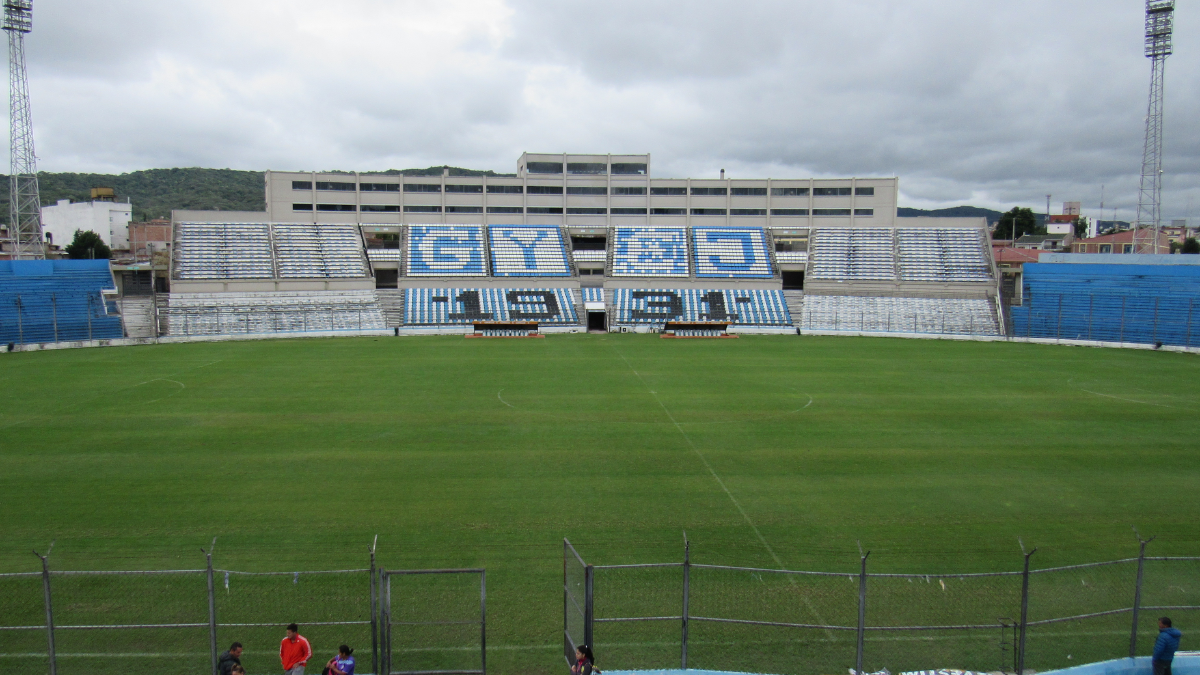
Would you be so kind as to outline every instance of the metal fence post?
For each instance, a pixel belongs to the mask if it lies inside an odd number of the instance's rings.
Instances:
[[[18,327],[18,335],[20,343],[24,344],[23,334],[22,307],[21,296],[18,293],[16,300]]]
[[[39,557],[42,563],[42,572],[44,592],[44,602],[48,647],[49,675],[57,675],[56,661],[55,634],[52,604],[50,573],[48,567],[48,557],[54,545],[53,541],[44,556],[34,551],[35,555]]]
[[[1136,645],[1138,624],[1140,608],[1141,591],[1143,584],[1143,577],[1145,553],[1146,545],[1152,541],[1156,537],[1152,537],[1148,540],[1144,540],[1138,535],[1140,545],[1134,598],[1132,610],[1132,622],[1129,652],[1129,657],[1134,658],[1136,654]]]
[[[215,536],[208,551],[203,551],[206,555],[206,568],[209,620],[211,669],[212,675],[218,675],[217,628],[215,602],[214,573],[212,561],[212,553],[215,546]]]
[[[91,295],[87,295],[88,305],[87,311],[88,327],[88,340],[92,341],[93,337],[92,320],[92,314],[93,298]]]
[[[1025,658],[1028,615],[1028,608],[1030,564],[1030,557],[1036,552],[1037,548],[1024,554],[1024,564],[1022,580],[1021,609],[1020,617],[1016,675],[1023,675]]]
[[[1152,332],[1152,342],[1157,342],[1157,334],[1159,318],[1159,305],[1160,297],[1156,296],[1155,298],[1154,311],[1154,320]]]
[[[590,564],[585,567],[585,606],[584,629],[584,643],[590,647],[593,647],[593,599],[594,577],[594,567]]]
[[[1185,347],[1190,347],[1190,338],[1194,298],[1189,299],[1189,304],[1186,324],[1185,343]]]
[[[1089,295],[1089,302],[1088,325],[1088,340],[1090,341],[1092,338],[1093,323],[1094,295]]]
[[[1122,295],[1121,312],[1120,326],[1119,339],[1119,344],[1124,342],[1123,334],[1124,336],[1125,318],[1126,297]]]
[[[481,634],[480,638],[481,646],[481,675],[486,675],[486,570],[480,571],[481,577],[480,599],[481,605]]]
[[[58,334],[57,313],[56,294],[52,294],[51,301],[52,299],[52,315],[54,335],[54,340],[57,344],[59,340]]]
[[[683,566],[683,587],[682,610],[682,637],[681,660],[681,669],[687,670],[689,619],[690,566],[690,544],[685,538],[685,558]]]
[[[372,656],[372,672],[378,675],[379,671],[378,611],[378,587],[377,583],[375,553],[378,536],[377,534],[370,550],[370,604],[371,626]]]
[[[382,652],[381,656],[382,674],[387,675],[392,672],[391,651],[391,632],[390,609],[391,605],[390,582],[390,577],[385,570],[380,570],[380,585],[381,600],[380,607]]]
[[[1062,297],[1061,293],[1058,297],[1057,319],[1056,334],[1056,340],[1061,340],[1062,307]]]
[[[870,550],[861,555],[860,566],[857,634],[856,653],[856,675],[863,675],[863,667],[867,587],[867,560]]]

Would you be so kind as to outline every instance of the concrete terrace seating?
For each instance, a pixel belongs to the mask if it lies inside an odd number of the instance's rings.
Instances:
[[[576,250],[572,252],[572,256],[576,262],[605,262],[607,257],[607,252],[604,250]]]
[[[352,225],[309,225],[275,224],[273,228],[277,270],[280,278],[356,278],[369,276],[363,257],[363,250],[357,227]]]
[[[1011,307],[1013,336],[1072,340],[1200,346],[1200,265],[1156,265],[1069,263],[1026,263],[1023,269],[1023,305]]]
[[[999,335],[999,329],[992,302],[986,299],[893,297],[824,296],[805,294],[801,330],[827,331],[890,332],[936,334]]]
[[[992,280],[991,268],[986,249],[988,244],[982,231],[974,228],[896,228],[900,278],[905,281],[952,282],[986,282]]]
[[[615,277],[688,277],[688,253],[686,239],[686,227],[637,227],[619,226],[612,229],[614,234],[612,265],[609,275]]]
[[[355,291],[326,291],[239,293],[170,293],[166,312],[170,336],[249,334],[354,330],[383,330],[387,329],[376,293],[370,290]]]
[[[435,276],[448,277],[471,276],[487,276],[485,261],[483,227],[479,225],[408,225],[407,246],[408,253],[407,276]]]
[[[819,280],[846,281],[872,280],[891,281],[896,280],[896,265],[893,229],[887,228],[816,228],[813,232],[808,264],[808,278]]]
[[[174,253],[174,277],[182,280],[203,279],[267,279],[275,277],[269,225],[265,223],[177,223],[176,228],[176,245]]]
[[[497,288],[468,289],[456,288],[407,288],[405,292],[405,324],[413,326],[469,325],[477,321],[530,321],[545,325],[561,325],[578,324],[574,297],[571,289],[519,289]]]
[[[586,287],[580,289],[582,294],[583,302],[588,303],[601,303],[605,302],[604,293],[604,288]]]
[[[111,339],[123,337],[122,323],[113,303],[104,300],[101,290],[116,290],[108,260],[66,260],[18,261],[0,260],[0,343],[42,343],[96,339]]]
[[[781,290],[683,289],[614,289],[614,325],[650,324],[659,326],[667,321],[724,321],[741,326],[791,326],[791,319]]]
[[[766,235],[761,227],[731,227],[697,226],[692,228],[692,238],[695,257],[695,276],[705,278],[771,278],[773,273]]]
[[[488,234],[493,276],[500,277],[525,276],[532,277],[568,277],[572,274],[561,229],[551,225],[488,225]]]
[[[791,264],[796,263],[800,264],[807,263],[808,259],[808,252],[776,251],[775,256],[777,262],[783,264]]]

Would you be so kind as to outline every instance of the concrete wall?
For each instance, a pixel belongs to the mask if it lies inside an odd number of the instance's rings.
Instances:
[[[73,239],[75,230],[93,231],[110,247],[120,249],[128,248],[128,226],[131,219],[131,205],[126,202],[114,202],[98,201],[73,203],[68,200],[59,200],[57,204],[42,207],[42,222],[47,241],[61,248],[65,248]]]

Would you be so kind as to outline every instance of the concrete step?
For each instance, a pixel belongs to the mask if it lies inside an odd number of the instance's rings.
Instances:
[[[397,327],[403,325],[404,313],[404,290],[400,289],[377,289],[376,293],[379,299],[380,306],[384,316],[387,327]]]
[[[126,336],[132,338],[147,338],[154,337],[153,324],[153,299],[149,296],[132,296],[119,299],[118,303]]]
[[[800,290],[784,290],[783,293],[787,307],[794,326],[799,327],[802,321],[802,317],[804,296],[804,291]]]

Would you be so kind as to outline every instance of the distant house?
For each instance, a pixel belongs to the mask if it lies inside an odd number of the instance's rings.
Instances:
[[[1013,246],[1019,249],[1054,251],[1069,245],[1074,241],[1073,233],[1069,232],[1065,233],[1044,234],[1038,235],[1029,234],[1023,235],[1017,239]]]
[[[1076,253],[1111,254],[1131,254],[1136,252],[1133,241],[1134,230],[1125,230],[1119,232],[1095,237],[1077,240],[1071,245],[1071,252]],[[1158,245],[1159,253],[1168,253],[1170,249],[1170,239],[1166,233],[1160,232]],[[1143,233],[1143,237],[1152,236]]]

